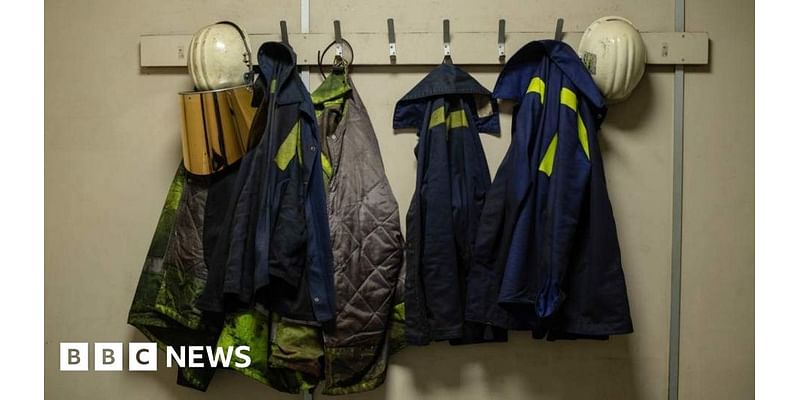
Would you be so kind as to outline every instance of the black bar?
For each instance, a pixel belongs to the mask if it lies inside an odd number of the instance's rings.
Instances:
[[[281,20],[280,22],[281,40],[283,43],[287,44],[289,43],[288,38],[288,31],[287,24],[285,20]]]
[[[396,42],[395,33],[394,22],[392,18],[388,18],[390,19],[387,19],[388,31],[388,35],[389,41],[390,43],[394,43]]]
[[[334,20],[334,25],[335,41],[337,44],[341,44],[342,40],[340,24],[340,20]]]
[[[558,41],[562,40],[563,34],[563,27],[564,21],[562,18],[558,18],[557,20],[555,36],[555,40],[559,40]]]
[[[505,19],[500,19],[499,22],[498,39],[498,43],[505,43],[505,27],[506,23]]]

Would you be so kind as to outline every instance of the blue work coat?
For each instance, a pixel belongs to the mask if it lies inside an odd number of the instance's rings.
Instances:
[[[478,132],[499,133],[499,124],[496,104],[491,98],[491,93],[465,72],[451,64],[442,64],[436,68],[397,103],[394,115],[394,129],[417,129],[419,139],[415,151],[417,162],[416,187],[407,217],[407,238],[405,294],[406,320],[406,336],[409,343],[419,345],[426,344],[433,340],[450,340],[454,344],[506,339],[505,330],[494,332],[481,324],[464,323],[464,310],[466,277],[473,262],[472,248],[485,196],[490,184],[490,175]]]
[[[260,102],[251,130],[250,149],[242,159],[223,229],[210,259],[208,282],[199,306],[206,311],[217,312],[238,308],[248,308],[257,303],[288,318],[321,322],[331,320],[335,312],[332,259],[326,200],[326,191],[321,164],[320,143],[313,103],[296,70],[295,54],[287,45],[276,42],[266,42],[259,49],[258,83],[253,99]]]
[[[608,196],[597,134],[606,110],[603,98],[588,72],[572,49],[561,41],[533,41],[518,51],[508,62],[498,79],[493,97],[515,101],[512,142],[489,192],[479,228],[475,252],[476,264],[468,278],[467,319],[497,326],[533,330],[534,336],[552,339],[589,337],[594,338],[633,332],[614,218]]]

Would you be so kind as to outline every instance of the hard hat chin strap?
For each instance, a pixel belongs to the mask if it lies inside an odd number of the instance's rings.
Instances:
[[[252,84],[253,80],[252,61],[252,52],[250,44],[248,35],[244,29],[234,22],[230,21],[219,21],[218,24],[227,24],[233,26],[239,33],[244,43],[246,51],[243,55],[243,61],[247,67],[247,71],[244,75],[244,80],[247,85]]]

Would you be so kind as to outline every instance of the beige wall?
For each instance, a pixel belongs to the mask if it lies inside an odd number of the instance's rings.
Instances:
[[[685,160],[682,319],[680,393],[682,398],[693,399],[754,398],[754,82],[754,3],[746,1],[704,0],[688,0],[687,6],[686,30],[707,30],[712,38],[709,66],[686,69]]]
[[[175,371],[163,369],[157,373],[58,373],[58,341],[143,341],[143,337],[124,321],[169,182],[180,159],[178,92],[192,86],[184,70],[141,71],[138,66],[138,35],[145,33],[187,33],[221,18],[237,20],[251,32],[273,32],[284,18],[292,31],[299,29],[298,0],[196,1],[47,1],[45,5],[45,185],[45,363],[46,393],[49,398],[184,398],[211,399],[261,397],[293,399],[230,371],[219,372],[206,395],[174,385]],[[514,334],[509,343],[452,348],[445,344],[406,349],[393,359],[388,382],[379,390],[352,398],[371,399],[666,399],[670,286],[670,267],[673,73],[671,67],[651,67],[631,100],[612,108],[602,136],[610,193],[615,208],[636,333],[606,342],[533,342],[525,333]],[[752,102],[753,54],[752,3],[736,9],[731,2],[688,0],[688,29],[710,32],[713,41],[711,68],[689,69],[687,84],[684,321],[681,399],[724,399],[753,397],[753,106]],[[495,30],[498,17],[507,18],[508,30],[552,30],[556,17],[565,17],[565,31],[583,30],[596,16],[625,15],[646,31],[667,31],[673,28],[673,2],[624,0],[536,2],[436,1],[414,0],[382,2],[351,0],[333,2],[313,0],[311,12],[311,30],[329,31],[332,19],[341,19],[345,31],[383,31],[386,17],[394,17],[398,30],[439,30],[441,18],[450,18],[453,30]],[[356,68],[353,78],[369,109],[380,142],[390,182],[405,213],[413,190],[415,135],[394,135],[390,120],[394,102],[424,76],[428,68]],[[483,137],[489,163],[494,171],[509,144],[510,115],[504,113],[502,137]],[[492,88],[499,68],[486,67],[469,69],[486,86]]]

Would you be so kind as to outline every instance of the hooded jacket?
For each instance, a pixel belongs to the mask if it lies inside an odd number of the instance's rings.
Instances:
[[[464,71],[450,64],[439,65],[397,103],[394,114],[394,129],[417,129],[419,139],[415,151],[417,162],[416,186],[407,217],[407,235],[405,300],[406,308],[406,334],[408,343],[422,345],[434,340],[449,340],[458,343],[492,340],[505,340],[505,332],[485,331],[483,324],[464,324],[465,279],[473,261],[473,243],[485,195],[490,185],[490,175],[478,132],[499,133],[499,123],[496,104],[491,98],[491,93]]]
[[[388,185],[374,133],[363,104],[349,81],[335,74],[315,94],[319,118],[324,121],[324,146],[319,158],[325,184],[330,184],[329,213],[334,234],[330,243],[336,250],[338,318],[323,331],[320,325],[290,318],[256,305],[225,313],[205,313],[195,305],[204,290],[215,249],[229,247],[231,204],[241,200],[240,162],[207,177],[195,177],[179,167],[169,191],[141,276],[129,315],[129,322],[160,345],[250,346],[252,363],[246,367],[229,366],[249,377],[283,392],[294,393],[313,389],[322,382],[325,394],[347,394],[374,389],[385,380],[389,356],[404,347],[404,326],[402,241],[397,205]],[[180,368],[178,383],[205,391],[213,375],[214,367]],[[295,139],[284,139],[274,160],[289,169],[303,152],[295,140],[301,140],[298,129]],[[266,127],[267,94],[257,95],[266,88],[256,86],[255,102],[262,105],[253,126]],[[263,142],[257,139],[250,144],[251,153]],[[276,227],[276,236],[284,235],[287,226]]]
[[[403,240],[400,225],[398,205],[386,176],[377,139],[365,107],[346,71],[335,71],[329,75],[311,95],[316,111],[324,157],[322,163],[329,162],[328,189],[328,210],[334,268],[334,282],[337,301],[335,323],[323,330],[325,361],[325,394],[346,394],[374,389],[384,381],[388,362],[388,346],[390,318],[393,310],[395,294],[403,264]]]
[[[316,121],[311,100],[296,71],[295,54],[287,45],[276,42],[266,42],[259,49],[259,78],[263,94],[252,128],[250,150],[242,159],[226,220],[212,254],[207,285],[198,305],[201,309],[211,312],[221,312],[232,309],[247,309],[256,303],[285,317],[298,320],[322,322],[333,319],[335,307],[324,181]]]
[[[128,317],[128,322],[139,330],[149,339],[158,343],[162,350],[167,346],[250,346],[252,363],[249,367],[239,368],[231,363],[231,368],[283,392],[298,393],[304,389],[314,389],[321,376],[322,345],[320,329],[284,320],[275,314],[267,315],[253,309],[227,315],[223,324],[218,315],[203,313],[194,306],[204,287],[207,273],[205,249],[212,248],[215,242],[221,217],[218,210],[225,209],[226,196],[236,176],[237,164],[206,178],[189,175],[180,165],[170,187],[145,263]],[[213,378],[215,368],[206,366],[199,368],[178,368],[178,384],[205,391]],[[204,353],[204,364],[209,364]]]
[[[497,326],[532,329],[535,337],[562,338],[597,337],[633,332],[615,224],[607,191],[597,135],[606,110],[603,98],[588,72],[572,49],[561,41],[531,41],[510,59],[499,77],[493,94],[495,98],[515,101],[512,142],[488,194],[476,245],[476,265],[469,277],[467,320],[485,321]]]
[[[341,74],[332,74],[312,95],[320,125],[322,167],[328,187],[328,211],[335,269],[336,319],[323,327],[299,323],[272,313],[266,314],[253,310],[228,314],[217,345],[222,347],[245,345],[257,350],[251,351],[252,363],[247,367],[230,367],[247,376],[283,392],[296,393],[322,385],[324,394],[341,395],[373,390],[385,381],[389,356],[404,347],[403,329],[404,311],[402,300],[403,253],[397,204],[386,179],[375,135],[363,104],[348,78]]]

